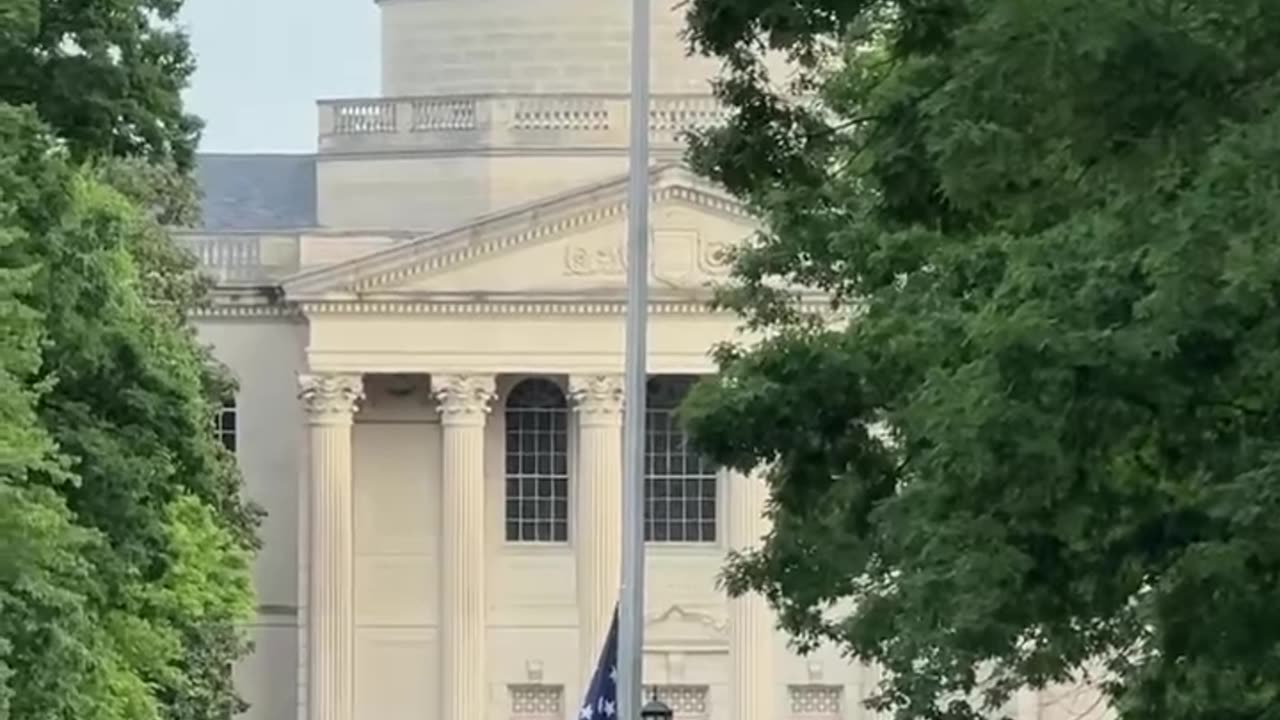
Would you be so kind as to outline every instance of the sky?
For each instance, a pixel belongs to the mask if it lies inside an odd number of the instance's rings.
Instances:
[[[188,30],[198,66],[186,96],[187,108],[207,121],[200,150],[204,152],[313,152],[316,146],[316,100],[321,98],[378,96],[379,46],[378,15],[374,0],[187,0],[181,19]]]

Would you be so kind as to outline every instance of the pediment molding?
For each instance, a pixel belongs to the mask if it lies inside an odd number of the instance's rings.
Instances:
[[[408,241],[343,263],[295,274],[282,283],[286,297],[299,300],[320,299],[337,295],[363,295],[388,289],[421,275],[435,272],[528,244],[545,241],[623,218],[627,207],[626,194],[627,178],[622,177],[491,215],[461,227]],[[651,205],[680,203],[750,224],[753,220],[743,204],[677,164],[651,170]]]

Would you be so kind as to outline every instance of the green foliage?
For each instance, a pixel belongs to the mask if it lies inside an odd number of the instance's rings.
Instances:
[[[0,347],[0,702],[0,718],[227,719],[243,707],[231,684],[230,666],[247,650],[244,626],[253,610],[249,568],[258,513],[241,499],[239,473],[212,433],[210,418],[228,383],[193,336],[183,314],[202,290],[189,259],[176,250],[158,222],[162,211],[142,212],[137,205],[148,176],[126,162],[102,161],[92,168],[78,164],[34,113],[0,105],[0,313],[7,331]],[[113,178],[137,199],[133,201],[102,180]]]
[[[733,72],[717,90],[739,113],[729,125],[694,142],[693,162],[755,206],[767,229],[735,259],[735,283],[720,298],[767,338],[757,346],[721,348],[719,379],[698,387],[683,411],[697,443],[720,461],[743,468],[768,463],[775,528],[762,550],[732,559],[725,578],[732,593],[762,592],[802,648],[824,640],[889,671],[875,703],[900,717],[957,720],[994,714],[1013,688],[1065,680],[1095,666],[1113,704],[1126,720],[1280,717],[1280,164],[1280,4],[1269,1],[903,0],[693,0],[690,35],[697,49],[727,59]],[[806,69],[780,88],[759,59],[765,48],[791,54]],[[798,287],[821,290],[830,298],[838,320],[802,302]],[[789,105],[783,91],[816,89],[817,107]]]
[[[0,4],[0,101],[16,106],[31,105],[68,145],[76,159],[115,157],[143,158],[156,164],[173,163],[183,174],[192,167],[201,122],[183,110],[181,94],[195,66],[188,41],[176,24],[182,0],[7,0]]]

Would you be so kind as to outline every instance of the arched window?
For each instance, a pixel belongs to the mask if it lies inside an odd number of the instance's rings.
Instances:
[[[217,439],[230,453],[235,454],[237,450],[237,409],[235,397],[225,398],[220,407],[215,412],[213,420],[214,431]]]
[[[717,468],[708,460],[691,449],[687,435],[677,423],[675,411],[697,378],[687,376],[658,376],[648,380],[645,437],[645,537],[647,541],[695,543],[716,542]]]
[[[567,542],[568,514],[567,402],[561,388],[550,380],[535,378],[522,381],[508,395],[505,411],[505,537],[510,542]]]

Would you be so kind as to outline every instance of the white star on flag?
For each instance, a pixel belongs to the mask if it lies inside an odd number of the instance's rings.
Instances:
[[[618,620],[616,606],[612,622],[597,665],[589,684],[578,718],[582,720],[592,720],[615,717],[617,713],[617,670]]]

